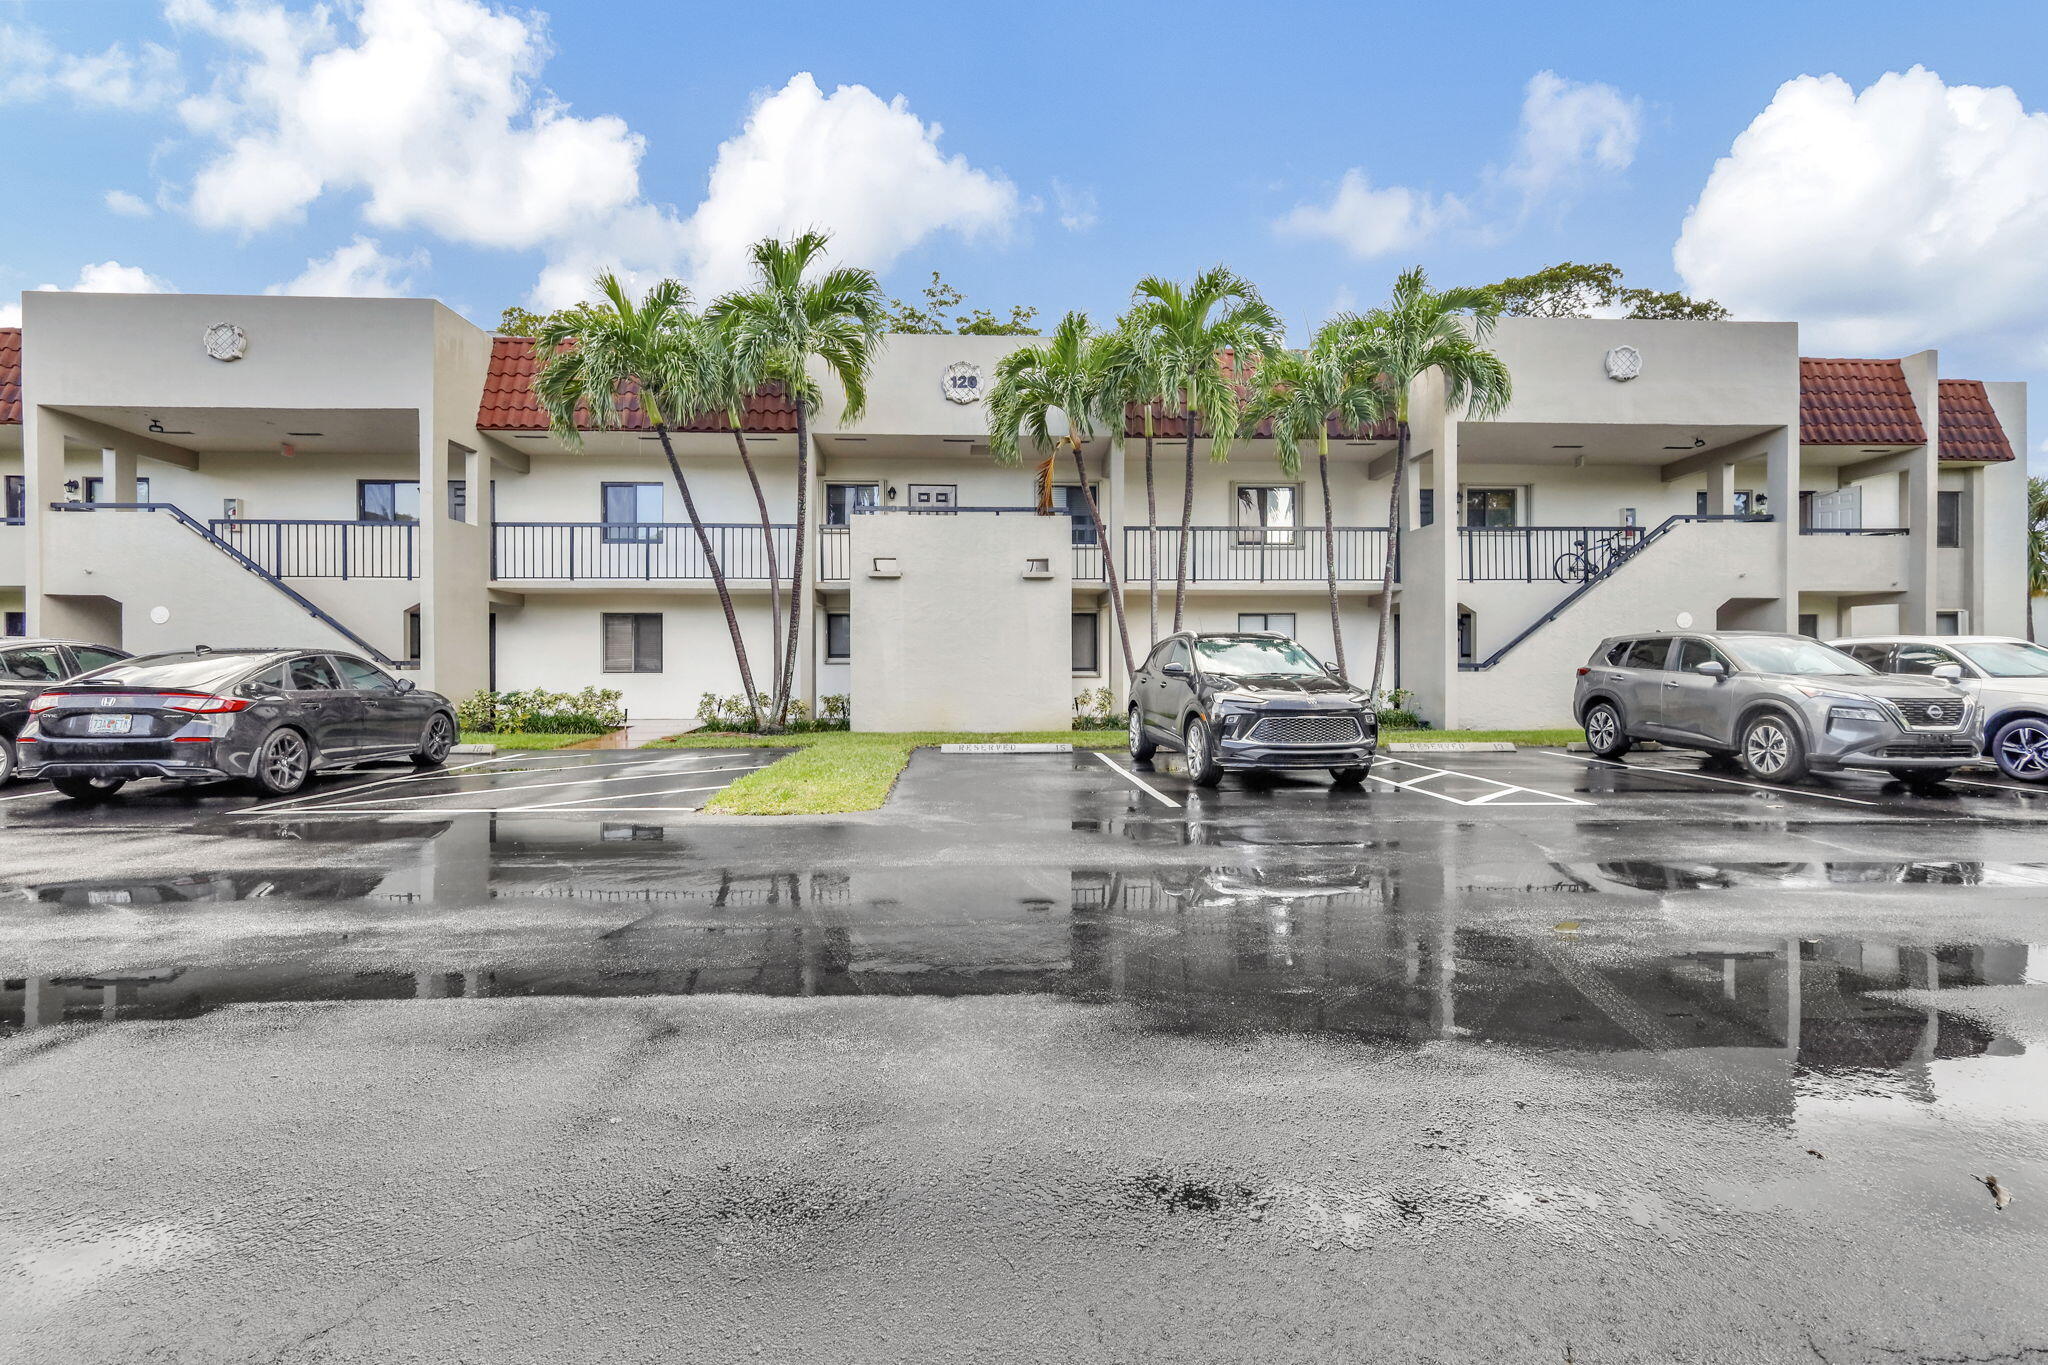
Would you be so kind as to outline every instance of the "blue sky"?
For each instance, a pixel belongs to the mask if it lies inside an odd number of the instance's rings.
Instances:
[[[0,0],[0,82],[10,203],[0,234],[0,299],[39,285],[432,293],[487,324],[507,302],[560,300],[599,264],[682,276],[707,292],[733,280],[740,245],[762,231],[821,223],[906,297],[936,268],[979,304],[1114,314],[1141,273],[1184,274],[1221,260],[1257,281],[1300,333],[1336,305],[1372,303],[1399,267],[1421,261],[1442,281],[1482,282],[1563,259],[1616,261],[1635,283],[1716,293],[1744,316],[1800,319],[1809,352],[1890,354],[1940,344],[1946,372],[2015,379],[2048,373],[2048,94],[2042,87],[2048,20],[2038,5],[1042,5],[1025,8],[622,4],[499,5],[492,0],[369,0],[326,8],[264,0]],[[1732,166],[1714,169],[1762,121]]]

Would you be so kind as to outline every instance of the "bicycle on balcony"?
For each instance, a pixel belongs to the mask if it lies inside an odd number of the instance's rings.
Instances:
[[[1565,583],[1589,583],[1614,572],[1640,549],[1643,542],[1640,533],[1634,528],[1625,528],[1601,537],[1574,540],[1571,548],[1559,555],[1552,566],[1556,580]]]

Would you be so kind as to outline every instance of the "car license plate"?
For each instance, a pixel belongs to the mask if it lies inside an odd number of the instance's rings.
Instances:
[[[128,714],[112,714],[110,715],[93,715],[88,717],[87,733],[91,735],[123,735],[131,733],[134,717]]]

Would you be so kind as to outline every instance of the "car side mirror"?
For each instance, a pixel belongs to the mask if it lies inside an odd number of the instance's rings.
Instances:
[[[400,677],[395,680],[396,691],[403,693],[414,691],[417,685],[414,681],[408,678]]]
[[[1952,683],[1960,681],[1965,676],[1962,668],[1959,664],[1949,663],[1934,666],[1930,672],[1933,677]]]
[[[1333,676],[1342,677],[1338,666],[1334,661],[1324,662],[1323,667],[1325,671]]]
[[[1727,671],[1725,665],[1717,660],[1709,659],[1696,665],[1694,671],[1698,674],[1715,678],[1725,677]]]
[[[1167,677],[1184,679],[1191,676],[1190,671],[1186,665],[1176,662],[1171,662],[1164,665],[1162,669],[1162,674]]]

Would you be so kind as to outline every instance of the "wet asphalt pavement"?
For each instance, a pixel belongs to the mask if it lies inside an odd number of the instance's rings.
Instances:
[[[854,817],[743,821],[693,813],[716,787],[772,754],[525,757],[417,781],[403,768],[331,780],[296,803],[147,788],[93,810],[26,788],[0,802],[0,1359],[32,1361],[1699,1361],[1961,1361],[2048,1358],[2048,1158],[2048,797],[1988,774],[1934,795],[1863,777],[1764,790],[1689,756],[1402,755],[1356,792],[1317,780],[1227,781],[1213,792],[1115,756],[916,756],[887,810]]]

